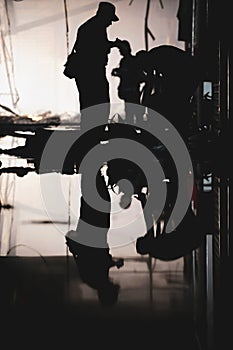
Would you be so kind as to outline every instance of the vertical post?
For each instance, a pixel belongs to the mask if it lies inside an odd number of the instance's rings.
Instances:
[[[229,70],[228,63],[229,65],[229,49],[226,42],[226,38],[220,38],[219,52],[220,54],[220,67],[219,71],[220,85],[220,115],[221,129],[222,139],[228,140],[229,130],[230,130],[229,109]],[[221,175],[220,182],[220,249],[221,259],[224,264],[229,254],[229,226],[228,221],[229,215],[228,200],[228,196],[229,174],[225,173]]]
[[[154,237],[154,225],[153,214],[150,212],[145,211],[144,215],[146,227],[147,227],[147,236]],[[153,259],[149,254],[147,264],[149,272],[149,293],[150,303],[152,303],[153,299],[153,270],[152,265]],[[148,199],[148,195],[142,194],[142,192],[140,197],[139,195],[139,199],[141,203],[142,207],[143,210],[145,206]]]
[[[193,304],[193,308],[194,320],[196,323],[196,306],[197,294],[196,275],[196,252],[194,249],[191,254],[192,264],[191,262],[192,270],[192,290]],[[191,40],[191,55],[193,56],[195,55],[196,37],[196,0],[192,0],[192,21]]]
[[[206,237],[206,311],[207,333],[207,350],[209,350],[213,349],[213,344],[214,324],[214,313],[213,308],[214,302],[213,287],[214,289],[213,276],[213,238],[212,234],[207,234]]]
[[[148,30],[148,22],[150,6],[150,0],[147,0],[146,12],[145,19],[144,32],[145,30],[145,48],[147,52],[149,50],[148,35],[149,31]],[[152,268],[152,258],[149,254],[148,261],[149,274],[150,280],[150,300],[152,303],[153,295],[153,289]],[[153,233],[153,229],[151,229],[152,231]]]
[[[194,56],[195,50],[195,23],[196,7],[196,0],[192,0],[192,22],[191,39],[191,52],[192,56]]]

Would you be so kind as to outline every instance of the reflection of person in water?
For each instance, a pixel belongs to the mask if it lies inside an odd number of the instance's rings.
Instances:
[[[123,40],[119,45],[119,49],[122,59],[120,60],[119,67],[112,70],[112,75],[120,78],[120,82],[118,88],[118,95],[120,99],[124,100],[125,104],[125,112],[126,122],[134,125],[134,117],[137,123],[141,123],[143,119],[144,109],[139,107],[141,95],[140,84],[145,78],[142,71],[140,71],[137,62],[137,58],[132,55],[130,43],[126,40]]]
[[[113,47],[117,46],[120,40],[110,41],[108,39],[106,30],[112,23],[119,20],[115,13],[115,7],[113,4],[106,2],[100,2],[98,8],[96,15],[89,19],[78,28],[77,37],[73,49],[77,54],[77,75],[75,79],[79,94],[80,107],[81,111],[81,128],[84,129],[91,126],[96,122],[91,120],[94,116],[84,109],[88,108],[88,107],[106,103],[106,110],[103,116],[98,115],[98,118],[102,117],[103,124],[107,123],[109,115],[109,104],[110,100],[109,93],[109,84],[106,75],[106,66],[108,62],[108,55]]]
[[[110,268],[115,267],[119,268],[123,265],[123,261],[121,259],[117,260],[114,260],[109,252],[109,249],[90,247],[78,243],[72,239],[72,231],[67,239],[67,244],[71,253],[72,253],[75,259],[78,268],[79,274],[83,282],[89,286],[97,291],[99,302],[104,306],[109,306],[113,305],[117,302],[120,286],[112,281],[109,277],[109,272]]]
[[[100,303],[103,305],[111,305],[116,302],[119,290],[119,286],[111,281],[109,277],[109,269],[115,266],[119,269],[123,264],[123,259],[115,260],[109,252],[108,241],[107,236],[110,225],[110,199],[108,190],[106,186],[104,178],[100,171],[96,179],[96,186],[99,193],[100,193],[106,204],[104,212],[99,211],[88,204],[83,196],[81,198],[81,202],[80,217],[77,226],[76,231],[69,231],[66,236],[66,242],[70,251],[73,255],[77,264],[80,275],[84,283],[97,290]],[[82,188],[85,190],[88,185],[85,175],[82,179]]]

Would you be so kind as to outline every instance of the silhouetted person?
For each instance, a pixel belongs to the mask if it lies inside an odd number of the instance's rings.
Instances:
[[[109,105],[106,105],[104,113],[97,116],[83,111],[88,107],[110,102],[109,91],[109,84],[106,75],[106,66],[108,62],[108,55],[113,47],[117,46],[119,39],[115,41],[109,41],[107,35],[107,29],[112,23],[119,20],[115,13],[115,7],[113,4],[106,2],[100,2],[98,8],[96,15],[89,19],[78,28],[76,40],[73,49],[77,54],[77,75],[75,79],[79,94],[80,107],[81,113],[81,127],[84,131],[87,127],[95,126],[95,118],[101,118],[104,125],[108,122],[109,112],[110,112]]]
[[[189,130],[192,117],[192,100],[201,77],[201,69],[198,60],[185,51],[176,47],[169,45],[162,45],[151,49],[149,52],[145,52],[141,56],[141,64],[143,68],[148,75],[149,86],[146,90],[146,94],[144,95],[143,104],[152,109],[160,113],[171,122],[186,142],[189,135]]]
[[[123,40],[119,45],[119,50],[121,55],[123,56],[119,63],[119,67],[112,70],[112,75],[120,77],[120,82],[118,88],[118,95],[120,99],[124,100],[125,104],[125,110],[126,122],[134,125],[134,116],[137,123],[141,123],[143,119],[144,109],[140,107],[141,92],[140,85],[144,78],[143,72],[139,70],[137,62],[137,58],[131,53],[131,48],[130,44],[127,40]],[[132,104],[136,104],[138,106],[133,106]]]

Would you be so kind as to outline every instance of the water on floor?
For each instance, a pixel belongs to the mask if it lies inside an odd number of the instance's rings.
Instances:
[[[140,204],[135,198],[129,210],[120,210],[118,195],[111,193],[114,208],[111,217],[111,227],[109,233],[109,240],[113,257],[124,259],[124,265],[120,268],[114,267],[110,269],[110,279],[120,287],[116,304],[111,308],[101,308],[96,290],[87,285],[81,278],[73,256],[69,252],[65,243],[65,234],[76,227],[79,215],[80,183],[80,175],[62,175],[58,173],[54,173],[39,175],[33,171],[21,177],[13,173],[1,173],[0,181],[1,197],[0,228],[1,244],[0,248],[1,292],[1,308],[7,310],[6,315],[18,316],[27,311],[35,316],[42,315],[49,318],[53,315],[65,313],[65,317],[74,316],[77,323],[93,322],[96,326],[100,321],[115,322],[122,325],[121,330],[125,331],[132,325],[140,332],[145,328],[156,336],[159,343],[163,344],[163,349],[172,345],[185,349],[187,344],[190,349],[195,349],[194,341],[192,289],[184,269],[187,265],[187,259],[182,258],[169,262],[138,255],[135,246],[135,238],[145,234],[145,225]],[[27,167],[32,166],[28,160],[7,156],[1,156],[2,168],[20,166]],[[25,144],[24,138],[16,139],[8,136],[0,139],[0,148],[14,147]],[[135,232],[126,232],[126,236],[119,236],[119,227],[127,226],[127,220],[135,222]],[[62,196],[58,195],[55,183],[60,183]],[[170,332],[171,337],[165,335]],[[53,321],[57,320],[54,316]]]

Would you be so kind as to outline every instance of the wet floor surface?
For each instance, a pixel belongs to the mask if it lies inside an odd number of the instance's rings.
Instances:
[[[40,342],[43,347],[48,347],[48,339],[53,350],[64,339],[66,347],[71,346],[77,348],[103,348],[113,346],[124,348],[145,347],[152,346],[157,349],[198,349],[193,317],[193,300],[190,276],[184,275],[184,263],[183,258],[168,262],[157,260],[150,261],[148,256],[141,257],[135,251],[135,240],[139,235],[144,234],[145,224],[141,216],[141,208],[138,201],[133,201],[131,210],[120,212],[118,202],[114,201],[114,211],[111,218],[112,224],[109,235],[113,247],[112,256],[124,258],[124,265],[119,270],[115,267],[110,269],[110,279],[120,287],[116,305],[109,307],[104,307],[100,305],[96,291],[82,281],[73,256],[67,252],[64,237],[69,229],[74,229],[78,221],[80,188],[78,175],[66,176],[59,174],[45,174],[41,176],[32,172],[22,177],[10,173],[1,175],[1,196],[2,204],[11,204],[9,209],[2,208],[0,215],[1,250],[0,255],[0,295],[1,337],[6,336],[8,342],[15,340],[17,345],[36,345]],[[3,166],[27,166],[27,160],[2,156]],[[128,219],[135,221],[135,232],[127,232],[126,238],[118,234],[117,227],[126,227]],[[60,184],[65,201],[56,199],[58,195],[54,185],[57,181]],[[8,143],[5,147],[12,146],[10,137]]]
[[[183,276],[183,259],[170,262],[153,261],[148,265],[147,259],[135,262],[133,258],[126,259],[123,267],[119,270],[115,267],[110,270],[110,276],[113,281],[119,284],[120,288],[117,303],[111,307],[102,307],[99,302],[96,291],[84,283],[80,278],[77,267],[72,255],[58,257],[0,257],[1,285],[1,299],[2,321],[5,326],[9,325],[8,330],[16,331],[25,325],[26,329],[33,328],[33,332],[40,327],[41,336],[46,331],[51,335],[54,330],[59,340],[59,336],[65,336],[66,332],[75,332],[75,336],[70,337],[69,342],[73,342],[76,337],[81,337],[88,333],[92,334],[97,332],[101,339],[108,337],[116,344],[124,339],[124,348],[126,339],[131,342],[131,346],[154,343],[155,348],[166,349],[173,347],[177,349],[197,349],[193,319],[192,287]],[[87,341],[94,341],[91,336]]]

